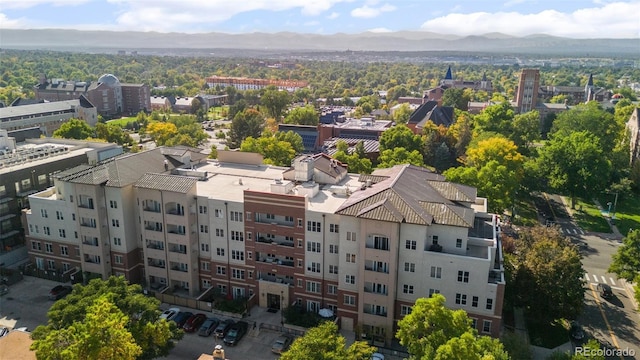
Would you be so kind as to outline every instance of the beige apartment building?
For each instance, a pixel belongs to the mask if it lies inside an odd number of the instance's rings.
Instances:
[[[342,328],[388,344],[396,331],[396,321],[410,312],[415,299],[442,292],[449,307],[467,310],[481,334],[499,335],[505,279],[496,216],[487,213],[486,199],[477,197],[475,188],[446,182],[442,176],[411,165],[400,165],[368,175],[348,174],[346,166],[323,154],[297,157],[290,168],[262,165],[260,155],[235,152],[220,152],[218,160],[206,160],[192,149],[160,148],[136,154],[131,154],[91,167],[77,168],[58,176],[54,187],[31,196],[32,207],[27,216],[29,223],[30,258],[37,267],[82,272],[96,276],[122,275],[157,291],[177,290],[182,296],[197,297],[213,288],[236,298],[249,298],[254,305],[279,309],[296,304],[310,311],[329,309],[340,318]]]

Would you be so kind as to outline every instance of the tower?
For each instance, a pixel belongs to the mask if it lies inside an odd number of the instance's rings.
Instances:
[[[585,102],[592,100],[594,93],[593,75],[591,74],[590,73],[589,78],[587,83],[585,86]]]
[[[519,113],[525,113],[536,108],[538,98],[539,80],[540,75],[539,73],[539,69],[523,69],[520,76],[516,97],[516,102]]]

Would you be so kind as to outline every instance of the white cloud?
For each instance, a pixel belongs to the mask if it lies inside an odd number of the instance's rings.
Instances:
[[[385,33],[392,32],[392,30],[387,28],[381,27],[377,28],[374,28],[366,30],[367,32],[378,33]]]
[[[332,12],[331,14],[327,16],[327,19],[332,19],[330,20],[338,18],[341,15],[337,12]]]
[[[579,9],[571,13],[563,13],[553,10],[547,10],[533,14],[523,14],[516,12],[500,12],[496,13],[480,12],[466,14],[454,13],[427,21],[420,27],[425,30],[443,33],[462,35],[479,35],[492,32],[501,32],[507,34],[521,36],[533,34],[546,34],[576,38],[635,38],[640,37],[640,30],[638,16],[640,12],[640,0],[630,2],[618,2],[606,4],[599,7],[594,7]]]
[[[368,5],[363,6],[358,8],[354,8],[351,12],[351,16],[361,18],[373,18],[378,16],[385,12],[390,12],[395,10],[397,8],[394,6],[389,4],[385,4],[379,7],[372,7]]]
[[[5,14],[1,13],[0,14],[0,26],[1,28],[12,29],[19,29],[26,28],[26,23],[25,19],[9,19]]]
[[[8,1],[0,1],[3,9],[5,10],[12,9],[25,9],[41,5],[66,6],[72,6],[84,4],[89,2],[91,0],[28,0]]]

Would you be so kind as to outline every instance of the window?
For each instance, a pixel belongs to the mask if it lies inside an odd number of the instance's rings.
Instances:
[[[297,220],[297,226],[298,228],[302,228],[303,226],[303,219],[299,218]]]
[[[117,237],[114,237],[113,240],[113,244],[117,246],[121,246],[122,244],[121,238]]]
[[[415,263],[404,262],[404,271],[407,272],[415,272]]]
[[[472,302],[471,306],[474,307],[478,307],[478,296],[473,296],[472,298]]]
[[[320,263],[314,262],[312,262],[308,265],[307,270],[309,271],[317,273],[320,273],[321,271]]]
[[[32,249],[35,250],[41,251],[42,250],[41,248],[41,244],[40,242],[32,241]]]
[[[320,293],[321,291],[321,286],[319,282],[309,281],[307,281],[306,284],[306,291],[309,292],[316,293]]]
[[[43,226],[43,230],[44,234],[49,235],[50,235],[50,228],[47,226]]]
[[[434,235],[432,238],[432,244],[434,245],[438,245],[438,236]]]
[[[328,294],[332,294],[333,295],[337,294],[338,288],[337,286],[332,284],[328,284],[327,291]]]
[[[343,301],[345,305],[355,306],[355,296],[351,295],[344,295],[344,301]]]
[[[40,174],[42,175],[38,175],[38,183],[41,185],[46,184],[47,180],[47,175],[45,174]]]
[[[224,237],[224,230],[222,229],[216,228],[216,236],[219,237]]]
[[[199,213],[202,214],[207,214],[208,209],[207,206],[200,205],[199,208]]]
[[[123,259],[122,255],[114,255],[114,263],[117,264],[123,264]]]
[[[233,260],[237,260],[244,261],[244,251],[238,250],[232,250],[232,258]]]
[[[336,254],[338,254],[338,245],[334,245],[332,244],[330,245],[329,246],[329,253]]]
[[[329,265],[329,273],[332,274],[338,274],[338,266],[336,265]]]
[[[205,271],[210,271],[210,264],[211,266],[210,262],[206,261],[202,261],[201,264],[201,269]]]
[[[339,233],[339,225],[337,224],[330,224],[329,229],[330,232],[333,233]]]
[[[202,279],[202,288],[205,289],[211,288],[211,281],[206,279]]]
[[[469,281],[469,272],[467,271],[458,271],[458,277],[457,281],[460,282],[468,283]]]
[[[73,203],[73,195],[70,195],[69,197],[70,203]]]
[[[209,232],[209,228],[208,225],[200,225],[200,232],[203,233],[207,233]]]
[[[252,251],[247,251],[247,258],[250,260],[252,260]]]
[[[456,248],[462,248],[462,239],[456,239]]]
[[[416,250],[417,246],[417,242],[414,240],[406,240],[405,244],[405,248],[408,249],[412,250]]]
[[[216,274],[219,275],[226,275],[226,267],[217,265],[219,266],[216,266]]]
[[[252,234],[251,232],[247,232],[246,235],[248,241],[251,241],[252,239]]]
[[[493,306],[493,299],[487,299],[486,302],[486,310],[492,310]]]
[[[245,270],[237,269],[233,268],[235,269],[232,269],[232,278],[237,279],[245,279]]]
[[[55,270],[55,261],[53,260],[47,260],[47,268],[50,270]]]
[[[4,185],[0,185],[0,196],[6,195],[6,186]]]
[[[39,230],[39,229],[38,225],[33,226],[35,227],[35,231],[36,233],[40,233]]]
[[[76,216],[73,212],[72,216],[72,220],[75,221],[76,220]]]
[[[347,241],[356,241],[356,233],[354,232],[348,232],[347,231],[346,236]]]
[[[482,328],[483,333],[490,333],[491,331],[491,323],[493,323],[489,320],[483,320],[483,330]]]
[[[294,219],[292,216],[290,216],[286,215],[285,218],[285,222],[289,223],[293,223]]]
[[[110,200],[110,208],[116,209],[117,207],[117,202],[113,200]]]
[[[241,231],[231,231],[231,240],[240,241],[244,241],[244,233]]]
[[[346,262],[349,263],[355,263],[356,261],[356,254],[354,254],[346,253]]]
[[[307,241],[307,251],[312,252],[320,253],[321,251],[320,243],[318,242]]]
[[[232,221],[239,222],[243,222],[243,214],[242,212],[232,211],[230,213],[230,220]]]
[[[202,243],[201,246],[201,251],[205,252],[209,252],[209,250],[210,248],[208,243]]]
[[[431,266],[431,272],[430,274],[431,278],[441,278],[442,273],[442,269],[441,267]]]
[[[225,249],[223,248],[217,248],[216,250],[216,254],[219,256],[225,256]]]
[[[66,233],[65,229],[59,229],[59,236],[62,238],[66,238]]]
[[[269,220],[275,220],[275,215],[270,213],[266,213],[268,214],[264,214],[266,215],[266,219]]]
[[[298,248],[302,248],[303,246],[303,240],[301,239],[296,240],[298,241]]]
[[[70,270],[71,266],[69,263],[64,263],[63,261],[62,266],[63,273],[64,272],[66,272]]]
[[[119,221],[118,219],[112,219],[112,226],[114,227],[118,227],[120,226]]]
[[[45,251],[48,253],[53,253],[53,247],[51,243],[45,243]]]
[[[404,316],[410,314],[412,310],[412,307],[410,306],[405,305],[401,305],[401,312],[400,312],[402,316]]]
[[[69,256],[69,253],[68,246],[62,245],[60,245],[60,254],[64,256]]]
[[[64,220],[63,213],[59,211],[56,211],[56,218],[59,220]]]
[[[373,248],[375,249],[388,251],[389,249],[389,240],[387,237],[383,236],[373,236]]]
[[[226,295],[227,293],[227,286],[222,284],[218,284],[217,287],[220,291],[221,294]]]
[[[321,232],[321,223],[319,222],[311,221],[307,221],[307,231],[316,232]]]
[[[467,295],[465,294],[456,293],[456,296],[455,303],[459,305],[466,305],[467,301]]]
[[[41,209],[41,217],[46,218],[48,218],[48,214],[46,209]]]
[[[349,284],[355,284],[355,276],[353,275],[346,275],[345,278],[345,282]]]
[[[403,293],[406,294],[413,294],[414,292],[414,287],[415,286],[411,285],[404,284],[403,287]]]
[[[217,218],[224,218],[224,212],[220,209],[215,209],[214,212],[214,216]]]
[[[435,294],[439,294],[440,292],[440,290],[436,289],[431,289],[430,287],[429,292],[429,297],[432,297],[434,293]]]

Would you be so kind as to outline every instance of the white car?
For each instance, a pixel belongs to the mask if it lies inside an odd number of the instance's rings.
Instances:
[[[165,319],[168,321],[173,319],[180,311],[180,309],[178,308],[170,308],[166,310],[160,315],[160,319]]]
[[[383,354],[379,353],[374,353],[372,356],[371,360],[384,360],[385,358]]]

